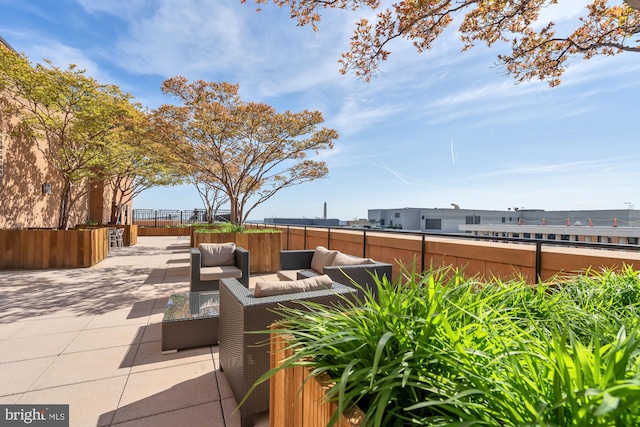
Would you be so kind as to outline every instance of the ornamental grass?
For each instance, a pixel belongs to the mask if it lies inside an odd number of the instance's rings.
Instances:
[[[637,271],[625,266],[621,271],[593,271],[532,286],[521,280],[504,281],[497,279],[484,282],[453,269],[432,270],[422,274],[406,270],[397,281],[378,280],[378,301],[365,291],[365,300],[354,304],[345,300],[342,307],[335,308],[306,303],[311,310],[283,309],[284,320],[274,333],[290,335],[289,344],[296,352],[280,367],[268,372],[258,382],[264,382],[277,371],[293,365],[306,365],[313,375],[328,374],[333,383],[326,397],[339,405],[330,425],[334,425],[342,411],[356,404],[365,414],[363,426],[640,426],[640,345],[638,313],[640,302],[640,279]]]
[[[199,224],[199,223],[193,225],[195,232],[200,233],[265,233],[269,234],[276,233],[281,233],[281,231],[276,229],[270,228],[247,228],[240,225],[229,223],[200,224]]]

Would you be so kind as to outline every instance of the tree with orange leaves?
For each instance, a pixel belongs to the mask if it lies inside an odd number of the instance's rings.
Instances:
[[[352,71],[368,80],[376,73],[381,62],[388,59],[390,54],[389,45],[392,40],[402,38],[410,40],[419,52],[428,51],[446,28],[454,22],[458,23],[464,51],[470,48],[477,42],[483,42],[490,46],[499,41],[511,44],[511,53],[498,56],[498,60],[518,82],[534,79],[546,80],[550,86],[557,86],[569,60],[574,57],[590,58],[596,55],[610,56],[625,52],[640,52],[640,46],[637,37],[640,32],[640,0],[618,0],[612,6],[608,0],[594,0],[586,8],[586,16],[581,17],[579,26],[569,34],[557,34],[554,22],[539,22],[540,11],[547,6],[557,4],[559,0],[402,0],[384,8],[379,0],[272,0],[278,7],[289,6],[292,18],[301,26],[312,25],[315,31],[324,9],[366,10],[379,11],[373,20],[362,18],[356,24],[351,40],[350,51],[342,54],[342,72]],[[270,0],[255,0],[259,4],[265,4]]]
[[[307,159],[310,153],[333,148],[333,141],[338,138],[337,131],[326,128],[317,127],[325,121],[319,111],[285,112],[279,113],[273,107],[263,103],[247,102],[240,100],[238,84],[197,81],[189,83],[186,78],[179,76],[166,80],[162,85],[163,93],[171,95],[178,101],[178,105],[163,105],[155,111],[156,119],[164,123],[165,139],[173,145],[184,163],[184,170],[200,175],[209,185],[216,185],[228,196],[230,207],[230,221],[236,225],[241,225],[255,207],[264,202],[282,189],[326,176],[329,172],[325,162]]]

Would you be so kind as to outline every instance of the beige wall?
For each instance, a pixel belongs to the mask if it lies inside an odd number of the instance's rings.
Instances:
[[[61,181],[59,175],[49,167],[43,155],[32,142],[19,132],[16,118],[7,116],[8,101],[0,97],[0,141],[3,158],[2,176],[0,178],[0,228],[55,227],[57,223],[58,200],[56,196],[61,191]],[[51,183],[52,194],[43,194],[41,186],[45,183]]]
[[[0,159],[1,163],[0,174],[0,228],[52,228],[57,226],[59,217],[59,205],[61,198],[63,182],[58,172],[50,167],[44,156],[30,140],[19,132],[17,118],[8,113],[10,105],[8,100],[0,94]],[[92,185],[89,192],[88,182],[75,188],[78,193],[87,193],[77,201],[71,213],[69,227],[91,220],[101,223],[106,223],[110,216],[111,191],[108,185]],[[51,194],[43,193],[42,186],[45,182],[51,185]],[[13,49],[0,38],[0,49]],[[129,213],[132,207],[130,202]],[[126,223],[131,224],[130,220]]]
[[[59,173],[49,165],[44,156],[32,142],[19,132],[16,118],[6,116],[7,100],[0,97],[0,141],[2,153],[2,176],[0,176],[0,228],[53,228],[57,226],[63,183]],[[107,186],[100,183],[92,185],[91,192],[78,200],[72,212],[68,227],[86,223],[88,219],[105,224],[109,219],[112,190]],[[51,184],[51,194],[44,194],[41,187],[46,183]],[[76,191],[87,191],[87,184],[76,187]],[[130,203],[129,212],[132,208]]]

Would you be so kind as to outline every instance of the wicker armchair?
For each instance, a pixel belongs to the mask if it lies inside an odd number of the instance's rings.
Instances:
[[[219,359],[221,367],[229,381],[235,398],[238,403],[244,398],[249,389],[259,377],[270,369],[269,340],[269,333],[247,333],[253,331],[267,331],[270,325],[279,320],[282,316],[272,311],[281,306],[302,308],[299,300],[312,301],[322,304],[344,304],[344,296],[354,302],[356,294],[355,289],[333,282],[332,289],[257,298],[253,296],[253,292],[234,279],[220,279],[220,288]],[[265,382],[255,389],[240,408],[242,427],[252,427],[254,415],[267,411],[269,407],[269,383]]]
[[[240,247],[236,247],[234,255],[235,262],[235,266],[223,266],[217,267],[217,271],[210,275],[214,278],[204,278],[202,274],[203,269],[202,262],[202,254],[199,248],[190,248],[190,292],[219,290],[219,279],[225,277],[236,277],[245,287],[249,287],[250,265],[249,251]]]

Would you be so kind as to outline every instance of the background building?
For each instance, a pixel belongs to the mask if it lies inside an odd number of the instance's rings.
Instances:
[[[445,209],[405,208],[399,209],[376,209],[368,210],[368,217],[371,227],[378,228],[392,228],[417,231],[427,231],[449,233],[460,233],[459,225],[464,224],[484,224],[488,223],[517,224],[519,216],[517,211],[498,211],[452,208]]]
[[[437,209],[404,208],[400,209],[379,209],[369,210],[369,219],[371,227],[388,228],[397,228],[414,231],[450,233],[470,233],[483,236],[528,238],[535,239],[577,241],[624,244],[638,244],[640,236],[640,211],[630,209],[604,210],[549,211],[534,209],[526,209],[499,211],[460,209]]]

